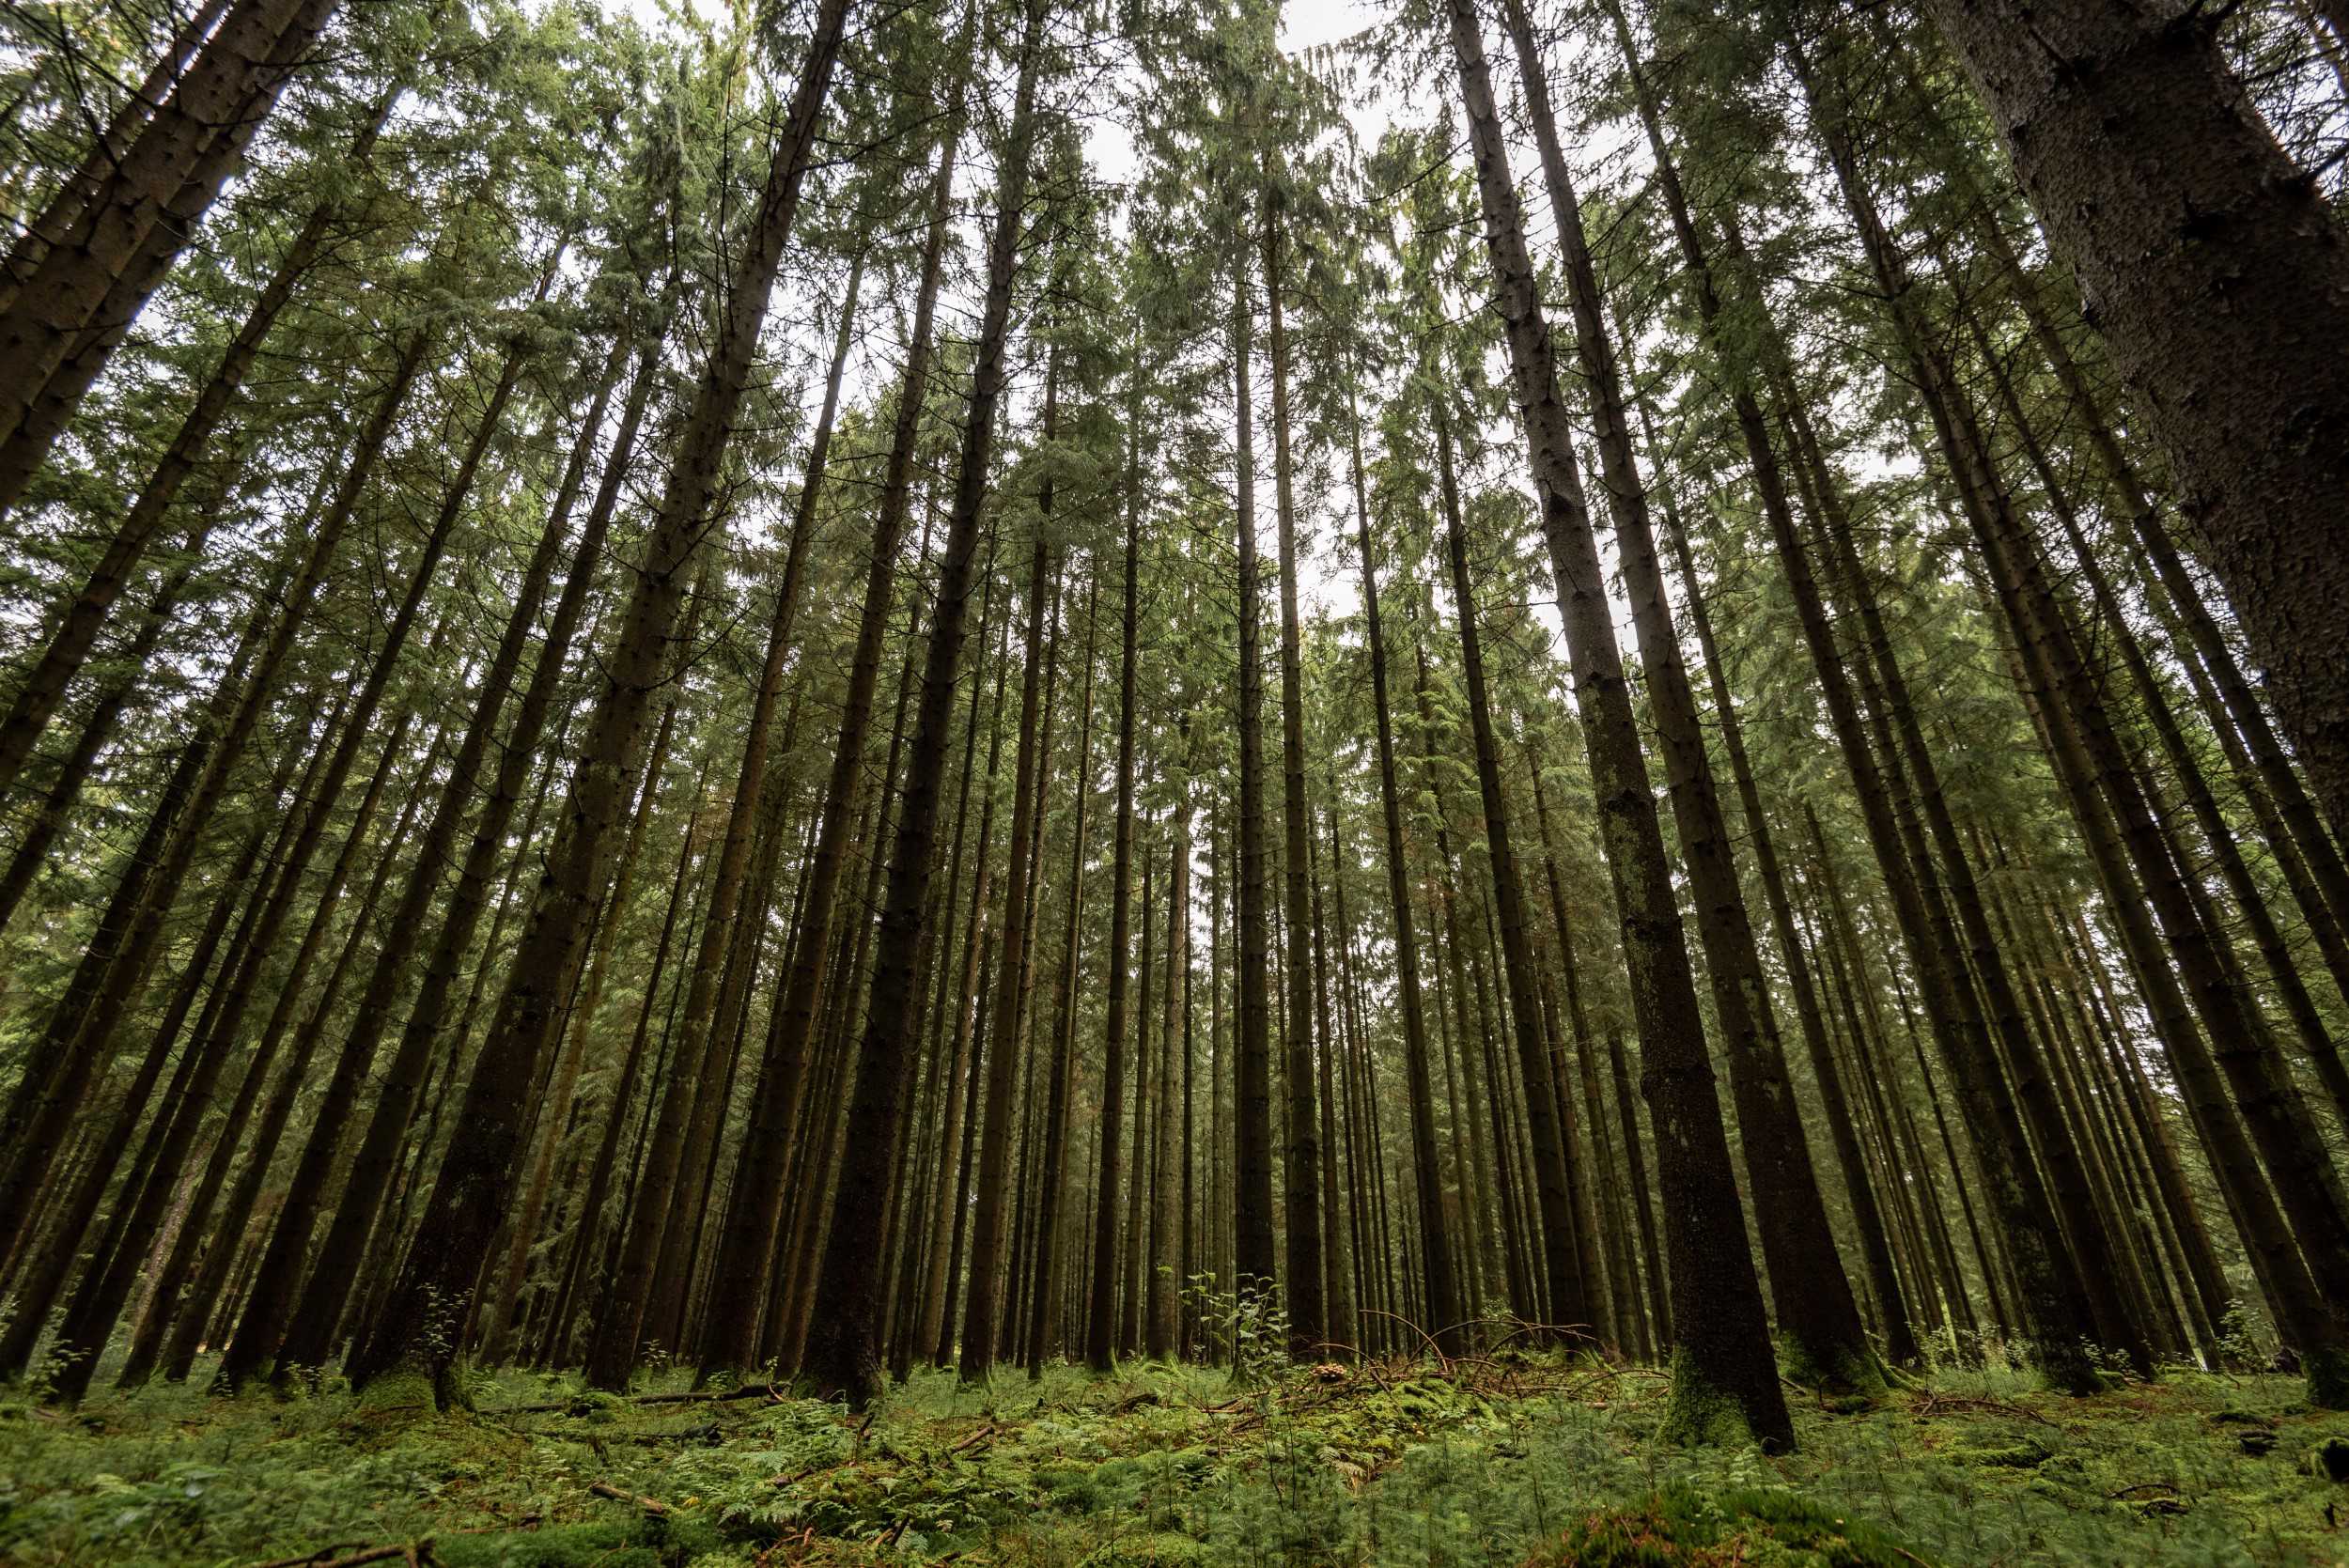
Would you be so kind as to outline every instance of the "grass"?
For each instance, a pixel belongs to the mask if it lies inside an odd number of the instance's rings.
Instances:
[[[476,1379],[477,1413],[439,1417],[421,1405],[361,1409],[343,1392],[211,1401],[196,1382],[58,1410],[0,1394],[0,1563],[251,1565],[278,1560],[438,1561],[445,1568],[941,1562],[1097,1568],[1144,1564],[1717,1565],[2349,1563],[2348,1486],[2330,1478],[2326,1444],[2349,1440],[2349,1419],[2300,1410],[2293,1379],[2178,1374],[2081,1401],[2046,1394],[2004,1371],[1944,1372],[1869,1412],[1798,1406],[1797,1453],[1674,1449],[1658,1439],[1665,1387],[1657,1374],[1561,1358],[1299,1370],[1255,1389],[1213,1369],[1140,1364],[1102,1379],[1066,1367],[965,1389],[948,1373],[923,1373],[866,1421],[822,1403],[773,1399],[652,1404],[583,1392],[572,1378],[509,1372]],[[645,1392],[682,1390],[669,1375],[646,1379]]]

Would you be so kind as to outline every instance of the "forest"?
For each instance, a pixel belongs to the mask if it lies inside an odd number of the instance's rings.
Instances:
[[[0,1561],[280,1568],[504,1564],[2220,1564],[2349,1563],[2349,8],[2332,0],[10,0],[0,28]]]

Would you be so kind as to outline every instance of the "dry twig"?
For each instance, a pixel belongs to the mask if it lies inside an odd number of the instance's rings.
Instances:
[[[259,1564],[255,1568],[358,1568],[364,1564],[398,1558],[413,1567],[431,1560],[433,1542],[429,1537],[413,1542],[388,1544],[367,1547],[342,1557],[329,1557],[348,1543],[332,1544],[303,1556],[281,1559]]]
[[[665,1516],[675,1512],[670,1505],[657,1498],[627,1492],[604,1482],[596,1482],[587,1488],[591,1495],[633,1504],[650,1515]]]

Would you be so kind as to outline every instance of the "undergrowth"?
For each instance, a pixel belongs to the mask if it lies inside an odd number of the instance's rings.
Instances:
[[[2349,1562],[2349,1493],[2327,1462],[2349,1452],[2349,1421],[2295,1407],[2296,1383],[2281,1377],[2222,1379],[2184,1372],[2081,1401],[2042,1393],[2009,1373],[1946,1371],[1860,1413],[1797,1405],[1798,1452],[1676,1450],[1658,1439],[1666,1389],[1658,1374],[1560,1356],[1450,1364],[1323,1365],[1243,1383],[1222,1370],[1136,1363],[1107,1378],[1066,1368],[965,1388],[948,1372],[923,1372],[869,1415],[773,1395],[710,1401],[624,1399],[583,1391],[572,1378],[511,1372],[475,1379],[475,1412],[435,1416],[424,1403],[362,1408],[333,1384],[298,1398],[208,1399],[201,1379],[60,1410],[0,1394],[0,1560],[12,1564],[435,1561],[447,1568],[942,1562],[1092,1568],[1146,1564],[1850,1565],[1937,1563],[2323,1564]],[[684,1393],[683,1374],[661,1374],[643,1393]]]

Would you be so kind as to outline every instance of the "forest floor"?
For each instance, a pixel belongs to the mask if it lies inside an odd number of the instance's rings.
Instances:
[[[944,1561],[1093,1568],[1132,1564],[2071,1564],[2349,1563],[2349,1484],[2326,1473],[2327,1458],[2349,1476],[2349,1419],[2298,1407],[2295,1379],[2181,1374],[2080,1401],[2043,1393],[2011,1372],[1947,1370],[1863,1414],[1797,1405],[1797,1453],[1673,1450],[1657,1439],[1665,1383],[1656,1372],[1532,1357],[1505,1362],[1302,1368],[1266,1388],[1240,1388],[1221,1370],[1141,1364],[1108,1378],[1057,1367],[1034,1383],[1013,1369],[981,1389],[926,1371],[862,1421],[835,1405],[772,1396],[687,1402],[683,1374],[646,1381],[664,1401],[583,1393],[572,1378],[514,1373],[475,1377],[476,1411],[438,1417],[422,1405],[364,1407],[342,1392],[209,1400],[199,1381],[58,1410],[0,1395],[0,1562],[18,1564],[535,1565],[630,1568]]]

